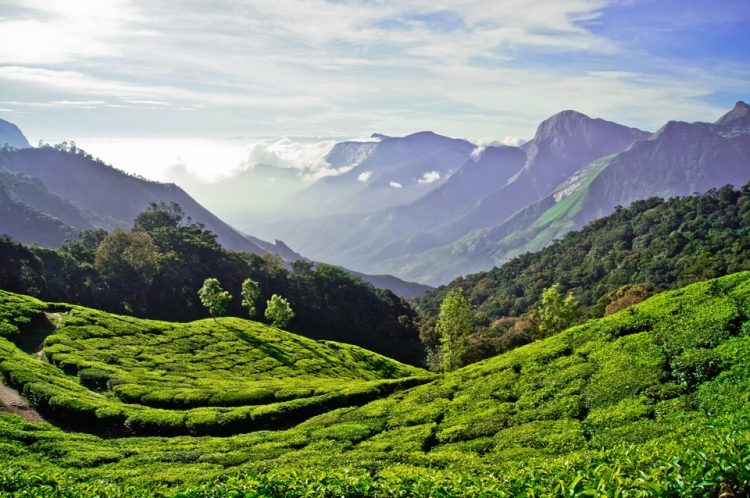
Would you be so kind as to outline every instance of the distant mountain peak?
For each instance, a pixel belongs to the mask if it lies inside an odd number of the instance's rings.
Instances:
[[[597,118],[592,118],[585,114],[572,110],[565,110],[554,115],[542,122],[538,127],[534,139],[520,147],[530,152],[530,158],[536,155],[535,148],[548,149],[561,158],[577,156],[583,150],[597,150],[603,155],[621,151],[634,141],[649,137],[649,133],[613,122]],[[611,142],[611,147],[603,145],[607,142]]]
[[[564,136],[571,136],[580,134],[583,131],[592,127],[595,122],[604,120],[597,120],[577,111],[571,110],[564,110],[548,118],[540,123],[535,134],[534,141],[539,142]]]
[[[379,133],[372,133],[370,137],[371,139],[382,140],[388,139],[393,137],[383,134]]]
[[[419,138],[436,137],[440,137],[440,135],[439,135],[434,132],[429,130],[425,130],[425,131],[416,132],[405,136],[405,137],[402,138]]]
[[[721,126],[740,126],[745,127],[750,126],[750,105],[749,105],[743,101],[737,101],[732,110],[717,120],[714,124]]]

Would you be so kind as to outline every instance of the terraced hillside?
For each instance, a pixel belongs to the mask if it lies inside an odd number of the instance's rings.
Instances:
[[[0,492],[13,493],[45,491],[50,496],[94,495],[280,496],[748,496],[750,483],[750,271],[660,294],[611,316],[590,321],[543,340],[436,378],[428,383],[358,406],[341,407],[285,430],[256,432],[228,437],[136,437],[109,439],[61,430],[50,425],[29,423],[10,415],[0,417]],[[103,342],[68,351],[66,363],[98,367],[109,347]],[[30,394],[36,382],[19,379],[21,351],[4,342],[1,368]],[[12,295],[18,304],[14,309],[7,297],[2,311],[6,319],[10,308],[16,324],[46,305]],[[76,320],[51,337],[84,343],[82,332],[99,326],[81,324]],[[69,386],[60,384],[58,398],[78,399],[83,386],[68,376]],[[64,343],[51,340],[50,350]]]
[[[226,434],[286,426],[328,409],[366,402],[389,392],[424,381],[428,373],[354,346],[331,342],[319,342],[251,321],[234,318],[209,319],[184,324],[135,319],[76,306],[52,305],[27,297],[0,291],[0,315],[4,319],[0,344],[0,369],[10,384],[32,399],[42,412],[74,429],[107,434]]]

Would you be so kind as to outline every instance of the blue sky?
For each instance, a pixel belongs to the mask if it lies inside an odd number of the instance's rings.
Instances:
[[[654,131],[668,119],[713,120],[739,100],[750,99],[750,3],[746,0],[628,0],[616,2],[601,0],[457,0],[355,1],[294,0],[149,2],[145,0],[64,1],[60,0],[0,1],[0,118],[18,123],[32,139],[132,138],[211,139],[230,137],[359,137],[375,132],[396,135],[427,129],[453,136],[502,140],[506,137],[530,138],[540,120],[566,108]]]

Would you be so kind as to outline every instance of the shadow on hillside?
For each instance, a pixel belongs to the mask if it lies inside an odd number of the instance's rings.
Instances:
[[[59,317],[59,312],[66,312],[68,309],[51,309],[47,312],[34,316],[28,324],[19,326],[20,334],[10,337],[11,341],[20,349],[28,354],[35,354],[42,351],[46,338],[55,332],[57,325],[55,322],[55,317]]]
[[[284,365],[289,366],[293,365],[296,362],[288,356],[283,350],[267,342],[260,340],[253,336],[241,330],[235,329],[222,324],[222,326],[228,330],[233,332],[241,339],[249,344],[253,347],[261,351],[268,356],[278,361]]]

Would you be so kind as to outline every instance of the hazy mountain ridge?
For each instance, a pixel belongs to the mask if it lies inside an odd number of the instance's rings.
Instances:
[[[27,139],[18,127],[14,124],[4,120],[0,119],[0,148],[4,146],[16,148],[28,148],[30,145]]]
[[[15,239],[26,244],[34,242],[47,246],[57,246],[68,240],[76,237],[77,231],[69,226],[59,218],[31,206],[25,199],[32,197],[44,204],[55,204],[59,207],[69,208],[75,213],[75,206],[66,206],[64,201],[49,193],[39,181],[25,175],[15,174],[0,170],[0,217],[2,228],[0,235],[15,234]],[[60,210],[62,216],[66,209]]]
[[[441,283],[448,274],[434,279],[429,273],[442,272],[441,267],[423,256],[431,251],[458,240],[473,230],[493,226],[512,215],[516,211],[548,195],[572,173],[592,160],[604,155],[622,151],[636,141],[648,137],[649,133],[600,119],[594,119],[574,111],[563,111],[542,122],[533,139],[518,147],[509,146],[474,148],[459,169],[429,192],[412,202],[367,214],[339,214],[280,225],[284,237],[314,258],[335,262],[370,273],[384,272],[412,278],[431,284]],[[413,270],[423,264],[429,268],[429,272]],[[389,168],[395,170],[405,161],[401,159]],[[455,258],[457,251],[453,248],[449,257]]]
[[[5,214],[0,220],[0,233],[24,243],[37,243],[47,247],[59,247],[68,240],[76,239],[79,230],[98,227],[110,230],[118,228],[129,229],[137,215],[148,207],[151,202],[177,202],[193,222],[200,222],[217,235],[222,246],[237,251],[258,254],[275,253],[289,262],[305,258],[278,239],[272,243],[250,235],[242,234],[224,222],[197,202],[181,188],[174,184],[156,182],[129,175],[89,156],[79,149],[46,146],[38,148],[0,150],[0,208]],[[394,290],[401,295],[413,296],[423,292],[430,287],[380,275],[373,276],[357,273],[359,277],[380,287]]]
[[[263,254],[267,251],[245,238],[204,208],[176,185],[150,181],[132,176],[79,153],[47,147],[4,151],[0,155],[0,166],[9,171],[26,174],[39,179],[50,192],[68,201],[79,208],[92,226],[98,226],[109,230],[117,228],[130,228],[135,217],[153,202],[177,202],[194,222],[204,223],[208,229],[216,233],[221,244],[230,249]]]
[[[420,275],[440,267],[440,278],[452,278],[498,265],[521,253],[539,250],[570,231],[579,229],[594,219],[610,214],[618,205],[626,206],[637,200],[657,196],[666,198],[700,193],[729,184],[739,187],[750,181],[750,126],[745,113],[735,112],[748,108],[740,101],[734,109],[714,123],[689,123],[670,121],[648,139],[634,143],[627,151],[594,161],[572,175],[548,197],[525,208],[497,226],[473,232],[449,246],[432,251],[400,275],[404,277],[421,279]],[[390,268],[397,267],[401,261],[394,261]]]
[[[426,131],[402,137],[391,137],[379,136],[378,142],[344,142],[334,147],[324,159],[335,168],[352,168],[343,174],[322,178],[296,196],[291,201],[290,212],[303,213],[307,216],[341,213],[365,213],[413,201],[433,189],[464,163],[475,146],[465,140],[450,138]],[[423,175],[435,172],[430,178]]]

